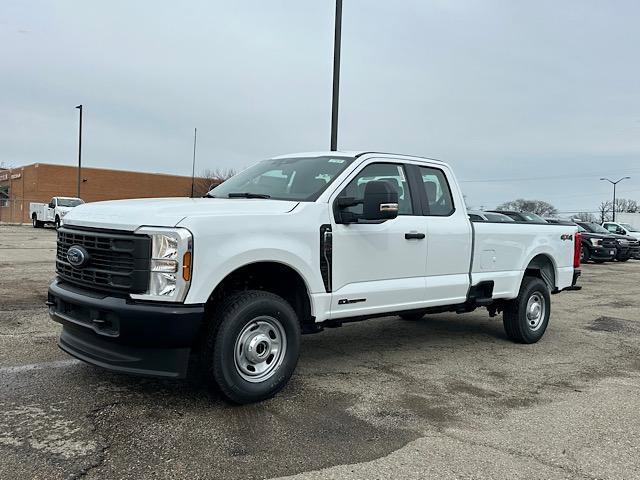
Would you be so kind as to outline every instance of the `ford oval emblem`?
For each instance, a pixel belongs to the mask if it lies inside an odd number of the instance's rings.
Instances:
[[[67,250],[67,254],[66,254],[69,264],[76,268],[83,267],[88,262],[89,258],[89,254],[86,249],[80,246],[72,246]]]

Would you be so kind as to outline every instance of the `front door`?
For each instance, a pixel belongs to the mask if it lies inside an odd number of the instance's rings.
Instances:
[[[396,311],[400,309],[420,308],[425,303],[425,268],[427,251],[426,232],[426,220],[419,210],[418,195],[411,192],[407,180],[405,164],[372,159],[356,172],[337,196],[362,198],[366,183],[373,180],[388,182],[398,192],[399,204],[399,214],[397,218],[377,223],[361,223],[339,224],[332,222],[333,239],[331,319]],[[362,213],[362,204],[346,209],[357,215]]]

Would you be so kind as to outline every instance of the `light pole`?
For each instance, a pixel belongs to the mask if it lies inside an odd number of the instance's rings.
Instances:
[[[599,180],[603,181],[607,181],[613,185],[613,194],[612,213],[612,221],[615,222],[616,196],[616,185],[621,182],[621,181],[626,179],[630,179],[630,177],[629,176],[625,176],[616,181],[615,182],[607,178],[602,178]]]
[[[336,151],[337,149],[338,112],[339,92],[340,66],[341,40],[342,8],[342,0],[336,0],[335,26],[334,39],[333,77],[332,104],[331,127],[331,151]]]
[[[196,151],[197,132],[197,128],[194,128],[193,152],[192,169],[192,173],[191,194],[191,198],[195,197],[194,196],[194,189],[195,173]]]
[[[83,105],[79,105],[74,108],[79,109],[79,129],[78,152],[78,162],[77,185],[77,198],[81,198],[81,162],[82,140],[82,133],[83,111]]]

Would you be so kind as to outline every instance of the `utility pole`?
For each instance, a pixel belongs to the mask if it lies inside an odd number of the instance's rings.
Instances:
[[[337,151],[338,114],[339,94],[340,66],[341,40],[342,10],[342,0],[336,0],[335,24],[334,45],[333,72],[332,110],[331,121],[331,151]]]
[[[77,197],[81,198],[81,181],[82,173],[81,175],[82,164],[81,160],[82,150],[82,135],[83,113],[83,105],[79,105],[74,108],[79,109],[79,128],[78,151],[78,160],[77,183]]]
[[[607,178],[602,178],[599,180],[607,181],[613,185],[613,194],[612,213],[612,221],[615,222],[616,204],[616,185],[622,181],[626,179],[630,179],[630,177],[629,176],[625,176],[616,181],[615,182]]]
[[[197,132],[197,128],[194,128],[193,152],[192,171],[192,175],[191,194],[191,198],[195,197],[194,196],[194,186],[195,172],[196,152]]]

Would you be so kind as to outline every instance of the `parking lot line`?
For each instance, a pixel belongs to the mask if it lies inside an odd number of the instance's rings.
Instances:
[[[82,363],[78,360],[74,359],[66,359],[68,360],[63,360],[24,365],[4,367],[0,367],[0,374],[13,374],[20,373],[28,371],[37,370],[56,368],[64,368]]]

